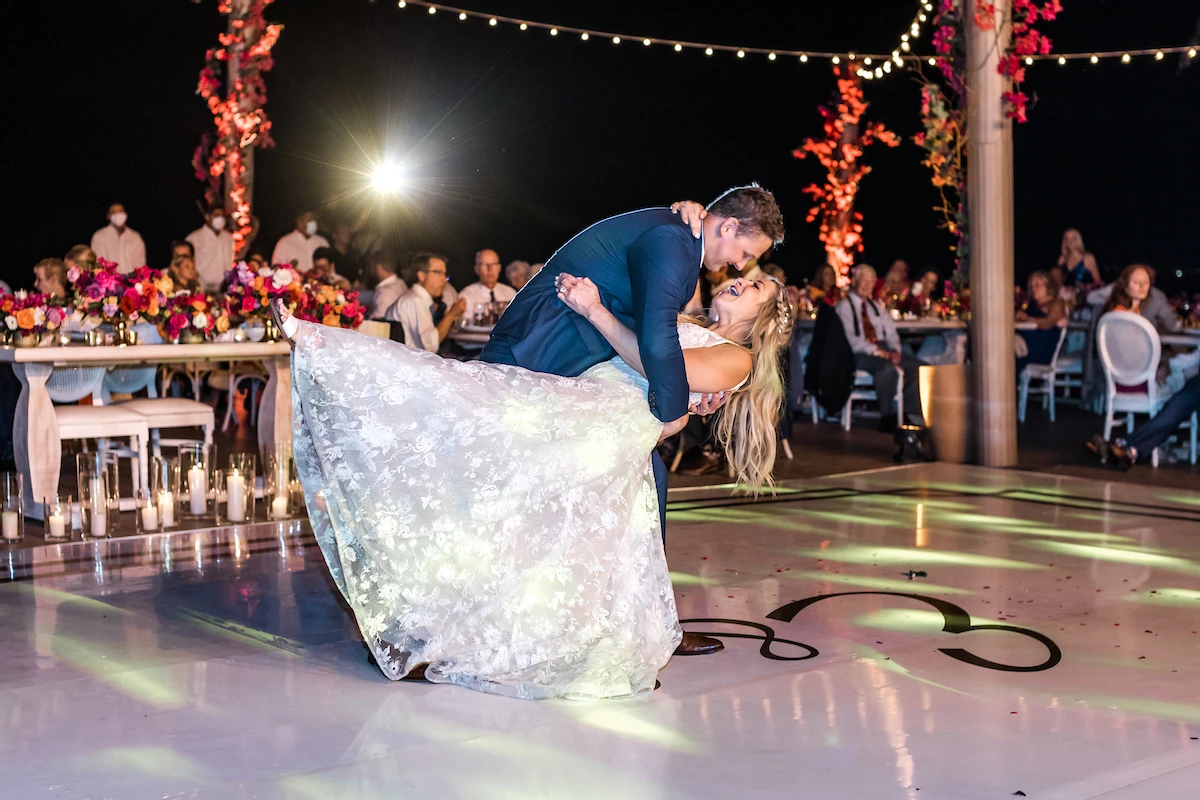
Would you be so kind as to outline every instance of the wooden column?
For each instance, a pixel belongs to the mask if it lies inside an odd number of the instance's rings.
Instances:
[[[984,466],[1009,467],[1017,464],[1014,334],[1014,248],[1012,123],[1004,114],[1001,94],[1010,89],[1010,82],[996,71],[1000,55],[1011,34],[1011,0],[995,0],[995,30],[980,30],[969,12],[964,13],[966,34],[969,142],[967,172],[973,367],[973,416],[977,457]]]

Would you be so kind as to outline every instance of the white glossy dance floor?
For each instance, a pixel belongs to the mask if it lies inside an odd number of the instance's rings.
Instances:
[[[673,494],[668,550],[681,610],[688,629],[726,632],[727,649],[717,655],[673,659],[652,699],[594,704],[516,701],[445,686],[389,682],[371,666],[306,529],[296,524],[12,551],[0,591],[0,798],[37,798],[481,798],[865,798],[999,798],[1163,800],[1200,797],[1200,494],[944,465],[925,465],[796,483],[774,501],[751,505],[711,490]]]

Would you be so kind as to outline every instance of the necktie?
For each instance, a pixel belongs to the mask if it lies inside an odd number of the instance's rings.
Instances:
[[[442,298],[437,298],[431,306],[430,308],[433,319],[435,325],[439,324],[442,320],[445,314],[446,306]]]
[[[861,317],[862,315],[863,335],[870,344],[874,345],[878,344],[878,334],[868,314],[867,301],[863,300]]]
[[[496,299],[494,290],[490,290],[490,302],[495,304],[496,300]]]

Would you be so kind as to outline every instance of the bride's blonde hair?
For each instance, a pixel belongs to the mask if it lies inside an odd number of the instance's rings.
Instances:
[[[747,384],[733,394],[722,408],[716,426],[717,438],[734,473],[734,478],[755,495],[774,486],[772,472],[776,456],[777,425],[785,394],[781,360],[792,330],[793,314],[783,284],[773,278],[767,278],[778,286],[775,300],[764,304],[734,340],[748,349],[752,358],[752,368]],[[709,327],[713,322],[701,318],[681,317],[682,321]]]

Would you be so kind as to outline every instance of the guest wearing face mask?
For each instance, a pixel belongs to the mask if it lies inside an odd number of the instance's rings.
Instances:
[[[108,225],[94,233],[91,240],[91,248],[98,257],[117,264],[119,273],[128,273],[139,267],[146,265],[146,251],[143,239],[137,232],[126,226],[128,216],[123,204],[117,203],[110,206],[108,210]]]
[[[292,264],[300,273],[306,273],[313,268],[313,254],[317,249],[330,247],[329,242],[316,232],[318,227],[315,214],[311,212],[304,212],[297,217],[295,229],[284,236],[277,243],[271,259],[271,264]]]
[[[234,244],[231,232],[227,229],[228,218],[223,207],[213,207],[205,216],[205,225],[190,233],[185,239],[194,247],[196,270],[201,284],[206,291],[218,291],[226,273],[233,264]]]

